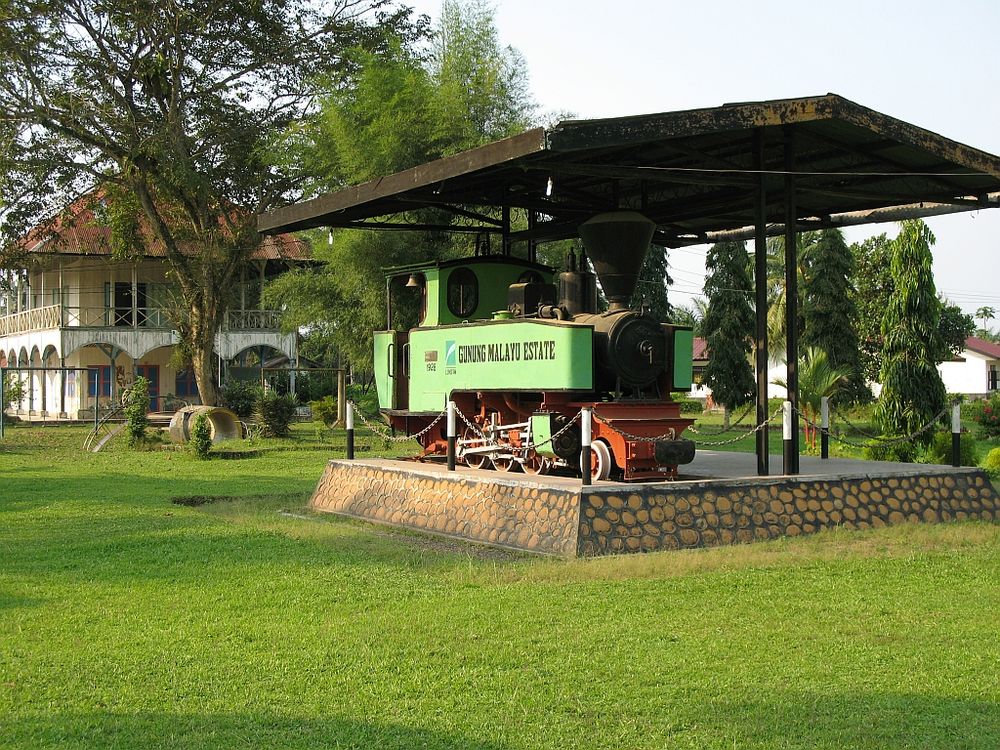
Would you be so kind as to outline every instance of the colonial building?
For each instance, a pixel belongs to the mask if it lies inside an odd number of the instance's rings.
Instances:
[[[119,401],[121,391],[139,374],[149,379],[153,410],[169,409],[183,402],[200,402],[193,374],[173,357],[179,339],[171,319],[179,298],[163,250],[155,246],[144,255],[125,261],[111,257],[108,228],[96,220],[94,212],[100,210],[100,199],[86,198],[75,203],[50,231],[29,237],[24,267],[8,272],[8,291],[0,297],[0,367],[79,368],[74,370],[22,371],[16,375],[24,387],[24,398],[10,410],[20,415],[53,418],[77,418],[92,414],[95,395],[102,409]],[[298,359],[296,335],[280,332],[277,311],[262,309],[259,298],[265,281],[308,259],[308,247],[290,234],[263,238],[230,291],[232,304],[215,339],[218,379],[223,379],[230,363],[244,369],[280,352],[294,365]]]
[[[952,393],[983,397],[991,395],[998,389],[998,370],[1000,370],[1000,345],[975,337],[968,337],[965,343],[964,349],[953,359],[941,363],[938,367],[947,392]]]

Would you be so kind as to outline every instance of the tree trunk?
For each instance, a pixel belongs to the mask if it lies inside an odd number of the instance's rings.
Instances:
[[[219,327],[219,314],[214,301],[206,301],[203,297],[190,307],[190,318],[191,332],[189,341],[192,366],[202,403],[206,405],[218,405],[218,390],[214,379],[216,373],[214,351],[215,335]]]
[[[723,417],[724,415],[723,427],[723,431],[729,431],[731,424],[731,411],[728,406],[724,406]]]

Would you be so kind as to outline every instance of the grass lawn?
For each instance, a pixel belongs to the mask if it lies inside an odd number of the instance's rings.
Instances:
[[[578,561],[519,556],[307,513],[302,510],[326,459],[341,452],[317,441],[312,427],[299,427],[291,440],[259,443],[246,457],[200,462],[180,453],[80,452],[83,429],[17,427],[0,446],[0,747],[135,748],[709,748],[997,748],[1000,744],[1000,524],[969,523],[829,533],[756,545]],[[171,497],[217,497],[198,508],[172,504]]]

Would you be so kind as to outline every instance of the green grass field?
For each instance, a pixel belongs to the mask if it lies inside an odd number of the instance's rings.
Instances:
[[[830,533],[757,545],[578,561],[533,558],[309,514],[303,508],[326,459],[339,452],[317,441],[313,428],[302,426],[289,441],[261,442],[247,457],[201,462],[179,453],[80,452],[83,429],[12,429],[0,447],[0,747],[135,748],[720,748],[997,748],[1000,744],[1000,525],[972,523]],[[215,502],[191,508],[170,500],[213,495]]]

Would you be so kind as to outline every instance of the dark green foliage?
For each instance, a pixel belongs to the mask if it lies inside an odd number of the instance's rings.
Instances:
[[[691,398],[674,394],[672,400],[680,405],[680,412],[683,414],[699,414],[703,413],[705,406],[703,401],[695,398]]]
[[[802,347],[814,347],[826,353],[830,367],[847,373],[847,381],[833,397],[839,403],[864,402],[871,399],[871,394],[862,377],[857,336],[853,327],[856,316],[851,279],[853,275],[853,257],[840,229],[824,229],[818,234],[809,254],[809,265],[804,284],[802,313],[804,328],[800,342]]]
[[[205,414],[198,413],[193,421],[190,433],[189,448],[194,455],[200,459],[208,459],[212,447],[211,428],[208,419]]]
[[[333,426],[336,422],[338,418],[338,408],[337,399],[333,396],[325,396],[324,398],[312,401],[310,404],[314,420],[319,421],[329,427]]]
[[[894,288],[882,319],[883,361],[879,379],[883,386],[874,416],[884,434],[914,434],[938,416],[945,406],[945,390],[937,369],[937,356],[944,348],[940,330],[941,302],[937,296],[933,277],[931,247],[934,236],[921,220],[902,221],[900,235],[892,244],[891,264],[890,268]],[[925,433],[916,439],[926,444],[931,438]]]
[[[909,440],[894,443],[888,442],[897,437],[889,435],[882,440],[873,440],[868,442],[864,448],[863,455],[866,460],[906,463],[912,463],[916,461],[920,446],[916,442]]]
[[[15,373],[5,372],[3,376],[4,380],[3,385],[4,397],[3,399],[4,403],[0,405],[0,409],[6,409],[13,405],[21,402],[25,396],[25,389],[23,381]]]
[[[295,398],[290,395],[280,395],[272,391],[268,391],[259,395],[255,402],[254,413],[254,418],[261,427],[261,434],[265,437],[284,437],[289,434],[297,403]]]
[[[243,418],[249,417],[253,412],[254,405],[261,392],[260,384],[232,379],[225,383],[222,389],[222,397],[221,404]]]
[[[851,246],[854,263],[852,296],[856,310],[853,326],[858,335],[861,367],[865,380],[879,381],[882,364],[883,347],[882,319],[894,289],[891,265],[893,243],[884,233]],[[940,339],[934,356],[937,363],[947,360],[963,349],[966,338],[975,333],[975,321],[955,305],[942,299],[939,323]]]
[[[299,372],[296,379],[296,396],[302,402],[312,401],[336,394],[336,373],[326,372],[307,373]]]
[[[750,401],[755,389],[753,373],[748,360],[755,323],[754,313],[750,301],[752,297],[752,285],[748,270],[747,256],[744,242],[722,242],[712,246],[706,257],[707,278],[704,289],[709,304],[702,326],[708,345],[709,359],[705,374],[705,381],[712,390],[713,400],[730,411]]]
[[[921,463],[952,465],[952,435],[951,431],[936,431],[923,452],[918,455]],[[978,458],[975,438],[972,433],[961,433],[960,440],[959,460],[961,466],[977,466]]]
[[[674,283],[669,274],[668,252],[666,248],[651,245],[641,269],[632,301],[632,306],[638,306],[641,302],[645,305],[651,315],[661,321],[670,321],[674,319],[673,309],[668,299],[668,287]]]
[[[134,381],[123,393],[122,398],[126,423],[126,435],[128,444],[134,447],[146,440],[146,431],[149,425],[148,413],[150,404],[149,387],[149,382],[144,376],[138,376]]]

